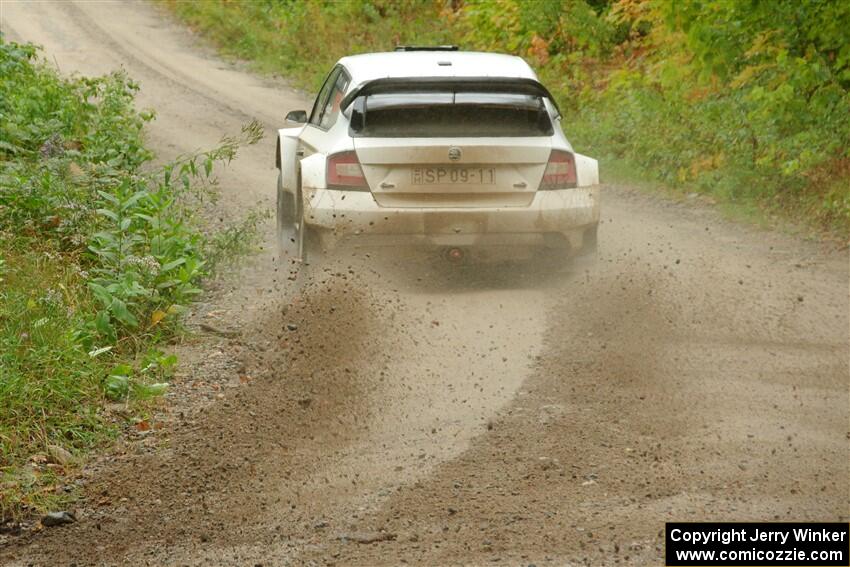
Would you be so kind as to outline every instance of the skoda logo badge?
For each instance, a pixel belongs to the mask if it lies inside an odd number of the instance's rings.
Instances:
[[[448,157],[450,161],[459,161],[462,156],[462,150],[458,147],[451,147],[448,151]]]

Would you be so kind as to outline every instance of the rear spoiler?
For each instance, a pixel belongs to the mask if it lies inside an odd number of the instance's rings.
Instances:
[[[522,78],[487,77],[411,77],[407,78],[384,78],[367,81],[357,86],[340,101],[340,110],[345,111],[357,97],[381,93],[444,91],[450,88],[454,92],[500,92],[531,95],[548,98],[558,114],[561,114],[554,97],[543,85],[534,79]]]

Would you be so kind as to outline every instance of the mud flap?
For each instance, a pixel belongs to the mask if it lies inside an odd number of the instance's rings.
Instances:
[[[280,169],[281,177],[281,188],[288,193],[295,194],[297,190],[297,179],[298,161],[296,152],[298,148],[298,137],[301,132],[302,128],[288,128],[279,130],[279,161],[278,165]]]

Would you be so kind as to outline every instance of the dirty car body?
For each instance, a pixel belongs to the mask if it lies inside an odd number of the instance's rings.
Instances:
[[[295,234],[296,256],[303,258],[311,247],[327,250],[342,246],[412,246],[490,257],[526,256],[540,252],[571,256],[595,252],[599,207],[597,160],[575,153],[561,129],[559,109],[530,67],[519,57],[487,53],[425,50],[367,54],[342,58],[330,72],[309,114],[295,111],[286,117],[291,126],[278,131],[276,162],[280,172],[278,186],[278,234]]]

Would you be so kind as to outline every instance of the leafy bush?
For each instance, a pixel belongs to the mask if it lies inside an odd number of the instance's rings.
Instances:
[[[826,2],[737,2],[720,0],[698,3],[618,2],[615,7],[644,6],[642,13],[620,14],[618,22],[633,29],[639,23],[643,31],[631,34],[618,68],[605,74],[605,89],[583,96],[580,131],[596,147],[627,160],[670,185],[695,188],[732,203],[756,203],[771,212],[781,212],[792,218],[804,217],[821,226],[845,233],[850,225],[847,167],[850,136],[847,46],[850,36],[847,26],[835,26],[836,22],[850,23],[850,5]]]
[[[226,53],[254,61],[261,70],[281,73],[314,90],[334,61],[345,54],[391,49],[398,43],[457,43],[466,48],[508,52],[525,57],[559,100],[565,130],[578,149],[604,158],[603,171],[628,170],[686,191],[702,191],[741,209],[759,208],[766,215],[780,214],[847,237],[850,225],[850,3],[827,0],[707,0],[699,2],[670,2],[658,0],[371,0],[349,1],[204,0],[199,2],[163,1],[180,17],[215,40]]]
[[[0,497],[0,520],[28,505],[39,509],[57,497],[45,484],[58,480],[54,470],[34,467],[50,445],[80,452],[92,447],[115,431],[100,408],[109,399],[135,406],[163,393],[175,360],[153,347],[180,329],[179,313],[201,292],[200,284],[211,268],[209,258],[221,258],[219,235],[207,236],[197,218],[197,206],[214,188],[213,163],[232,159],[239,145],[258,141],[263,131],[255,122],[245,128],[239,138],[226,138],[213,150],[183,157],[158,169],[150,166],[152,155],[143,145],[143,127],[153,114],[134,111],[133,100],[137,87],[123,72],[96,78],[63,78],[37,59],[35,47],[0,41],[0,209],[0,470],[3,476]]]

